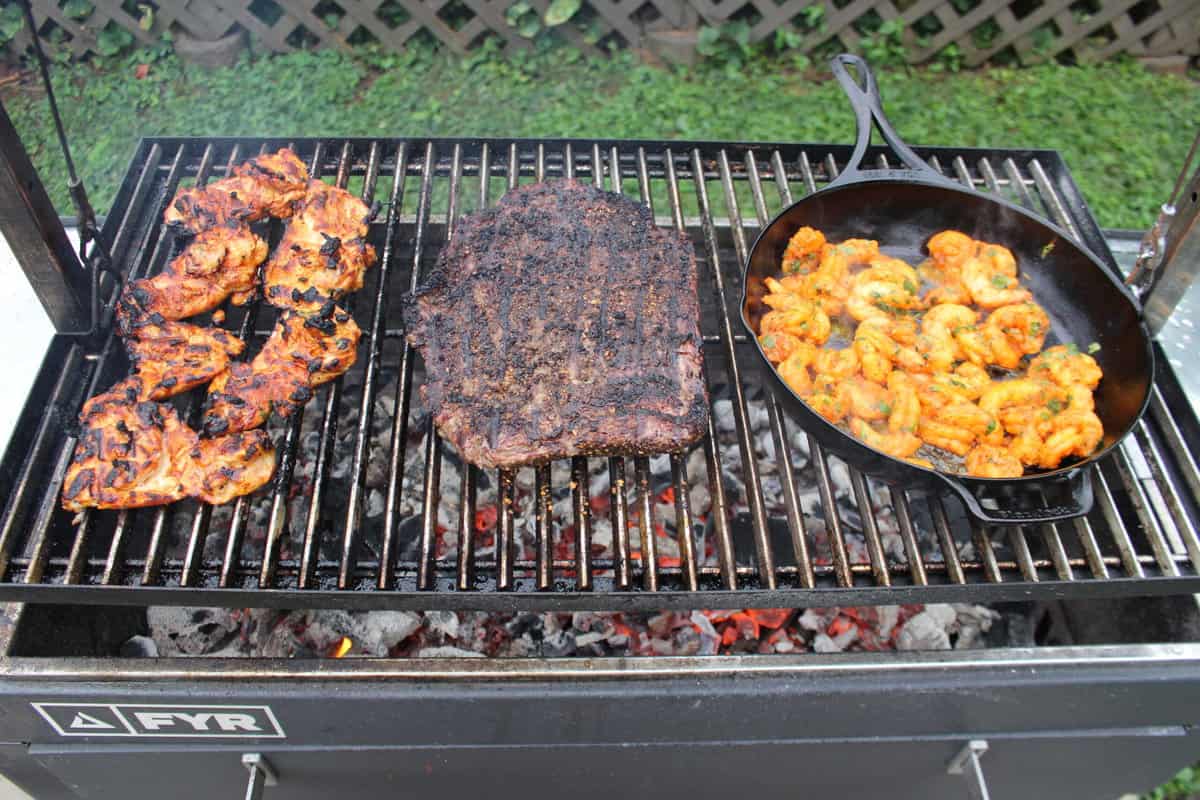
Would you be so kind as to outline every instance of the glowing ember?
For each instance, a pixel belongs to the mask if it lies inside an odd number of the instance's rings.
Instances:
[[[354,642],[350,637],[343,636],[337,644],[333,648],[330,653],[331,658],[342,658],[348,653],[353,646]]]

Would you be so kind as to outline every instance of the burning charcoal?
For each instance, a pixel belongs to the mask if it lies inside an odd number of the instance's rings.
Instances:
[[[421,626],[421,618],[415,613],[400,611],[374,611],[364,614],[361,623],[370,640],[377,641],[383,650],[389,651],[417,631]]]
[[[899,650],[948,650],[951,646],[949,633],[956,621],[957,616],[955,611],[951,606],[942,604],[931,604],[906,622],[897,636],[896,645]]]
[[[671,475],[671,463],[670,456],[666,454],[660,454],[654,456],[649,459],[649,464],[651,475],[657,477]]]
[[[716,430],[721,433],[731,433],[736,430],[735,419],[731,401],[727,399],[721,399],[716,401],[712,404],[712,408]]]
[[[417,657],[428,658],[463,657],[470,658],[482,658],[486,656],[482,653],[451,646],[439,646],[437,647],[428,647],[420,649],[416,654]]]
[[[426,611],[425,616],[425,624],[431,632],[435,632],[446,638],[458,638],[460,625],[459,615],[452,611]]]
[[[239,630],[240,622],[231,610],[214,608],[150,607],[147,611],[147,619],[152,637],[160,654],[165,657],[176,655],[204,655],[213,653],[223,647]]]
[[[396,542],[399,561],[413,561],[417,560],[421,530],[421,519],[419,515],[410,515],[401,519],[397,527]]]
[[[377,489],[373,488],[369,493],[366,506],[366,513],[367,517],[375,517],[381,515],[385,509],[385,500],[383,494]]]
[[[153,639],[147,636],[137,635],[130,638],[120,645],[119,653],[120,657],[127,658],[157,658],[159,655],[158,647]]]
[[[954,604],[956,637],[954,643],[955,649],[970,649],[983,646],[984,642],[984,636],[1000,616],[997,612],[980,605]]]
[[[841,652],[842,648],[838,645],[836,641],[824,633],[818,633],[812,642],[812,648],[814,652],[823,653]]]
[[[590,647],[603,641],[604,637],[599,632],[590,632],[586,633],[578,634],[574,637],[577,650]]]

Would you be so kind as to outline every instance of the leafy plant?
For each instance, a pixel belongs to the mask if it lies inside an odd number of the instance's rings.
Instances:
[[[101,55],[107,57],[115,56],[133,44],[134,36],[115,22],[110,21],[97,35],[97,52]]]
[[[1143,796],[1144,800],[1188,800],[1200,792],[1200,764],[1181,769],[1171,780]]]
[[[953,43],[943,48],[937,55],[933,63],[929,65],[929,69],[934,72],[947,71],[954,73],[958,73],[963,64],[964,56],[958,45]]]
[[[0,8],[0,46],[6,45],[23,29],[25,22],[23,12],[17,4],[13,3]]]
[[[155,8],[149,4],[139,3],[137,7],[139,12],[138,25],[140,30],[148,32],[153,28],[155,19]]]
[[[890,19],[882,22],[873,34],[862,39],[861,46],[863,54],[875,66],[892,66],[905,63],[907,59],[907,49],[903,41],[904,23],[899,19]]]
[[[811,31],[818,30],[825,31],[825,7],[820,4],[813,4],[804,8],[800,13],[801,22],[805,29]]]
[[[745,61],[756,54],[750,42],[751,28],[748,22],[739,20],[725,23],[719,26],[707,26],[699,30],[697,48],[698,52],[717,64],[733,70],[739,69]]]
[[[547,27],[555,27],[568,21],[578,13],[582,5],[582,0],[552,0],[545,13],[543,21]]]
[[[64,15],[77,21],[82,21],[87,19],[91,14],[94,9],[93,4],[87,0],[67,0],[62,9]]]
[[[507,8],[505,12],[505,19],[508,25],[514,28],[520,36],[531,39],[536,36],[542,28],[541,19],[530,3],[525,0],[520,0]]]

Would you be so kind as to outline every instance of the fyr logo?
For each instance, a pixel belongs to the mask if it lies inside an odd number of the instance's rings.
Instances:
[[[60,736],[80,736],[222,738],[286,738],[282,728],[269,706],[130,704],[32,702],[32,706]]]

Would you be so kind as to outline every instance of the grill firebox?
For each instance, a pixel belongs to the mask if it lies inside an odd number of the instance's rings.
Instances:
[[[740,267],[755,233],[778,209],[835,177],[850,148],[824,145],[552,140],[162,139],[141,142],[105,225],[116,264],[129,279],[155,273],[170,259],[176,243],[159,221],[178,186],[219,177],[242,159],[288,144],[322,177],[382,206],[370,235],[382,257],[351,305],[365,335],[354,370],[318,391],[303,413],[271,429],[280,453],[276,479],[259,493],[218,509],[187,501],[167,508],[69,515],[57,506],[61,480],[75,444],[71,431],[82,400],[125,374],[124,353],[111,334],[95,354],[60,336],[53,343],[0,471],[0,598],[39,602],[350,608],[611,610],[820,606],[1188,593],[1200,590],[1200,541],[1195,530],[1200,473],[1185,444],[1197,428],[1173,376],[1161,370],[1146,419],[1091,475],[1098,501],[1090,516],[1064,524],[989,530],[969,524],[955,501],[877,483],[826,454],[784,415],[749,366],[746,338],[734,329]],[[653,458],[584,459],[516,472],[485,473],[464,464],[437,438],[415,392],[423,372],[396,324],[396,300],[416,284],[461,215],[489,203],[517,184],[566,176],[595,183],[649,202],[661,223],[689,233],[700,259],[706,375],[715,408],[707,438],[692,451]],[[920,152],[942,173],[1045,214],[1118,269],[1057,152],[929,148]],[[270,332],[273,309],[258,304],[230,310],[225,325],[258,347]],[[198,418],[202,394],[182,399],[183,418]],[[885,150],[870,157],[887,167]]]

